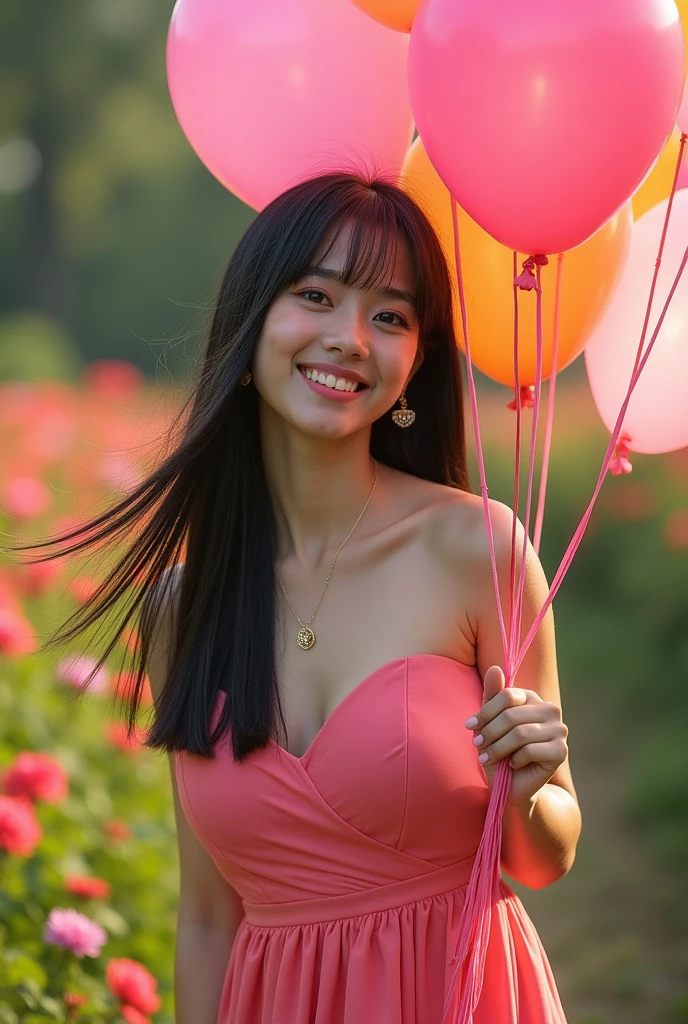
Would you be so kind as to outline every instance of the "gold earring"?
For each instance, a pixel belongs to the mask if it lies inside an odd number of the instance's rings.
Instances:
[[[246,369],[240,381],[241,386],[245,386],[249,384],[252,378],[251,372],[247,369]]]
[[[391,414],[394,423],[400,427],[409,427],[414,423],[416,416],[415,411],[407,408],[407,402],[403,390],[399,400],[402,408],[393,410]]]

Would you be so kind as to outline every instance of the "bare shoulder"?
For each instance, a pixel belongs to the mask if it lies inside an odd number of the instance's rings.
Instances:
[[[169,661],[172,648],[179,591],[183,566],[183,562],[165,570],[145,598],[141,607],[140,626],[141,632],[148,638],[149,646],[146,668],[154,700],[158,700],[163,690],[169,669]]]
[[[489,541],[482,496],[447,488],[457,495],[433,506],[429,525],[432,532],[432,539],[441,558],[455,568],[460,566],[470,571],[475,582],[483,578],[492,579]],[[512,547],[513,511],[504,503],[488,498],[489,519],[497,564],[502,566],[509,561]],[[520,552],[524,536],[524,526],[517,517],[516,525],[517,557]],[[535,554],[531,547],[529,553]]]

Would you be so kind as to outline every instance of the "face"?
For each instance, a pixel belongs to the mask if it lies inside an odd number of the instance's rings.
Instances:
[[[345,285],[335,278],[345,265],[346,239],[345,229],[321,266],[276,297],[267,314],[251,368],[255,385],[263,401],[284,419],[305,432],[335,439],[371,425],[394,406],[404,388],[420,364],[418,323],[414,303],[415,276],[407,246],[400,240],[390,285],[400,295]],[[324,375],[326,383],[319,383],[306,377],[307,368]],[[354,391],[349,390],[352,378],[367,385]],[[325,252],[330,239],[326,239],[320,251]],[[313,263],[321,263],[319,252]]]

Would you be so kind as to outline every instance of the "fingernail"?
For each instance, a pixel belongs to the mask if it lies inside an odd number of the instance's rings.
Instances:
[[[485,753],[481,754],[478,759],[481,764],[486,762],[489,758],[489,755],[486,751]]]
[[[482,735],[478,735],[473,738],[473,743],[476,747],[481,745],[484,741],[484,737]]]
[[[466,720],[465,725],[468,728],[473,728],[477,725],[478,721],[477,717],[473,716]]]

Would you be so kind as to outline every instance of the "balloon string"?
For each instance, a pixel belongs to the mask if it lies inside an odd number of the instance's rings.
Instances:
[[[556,385],[558,368],[559,326],[561,287],[563,268],[563,253],[559,253],[557,260],[557,275],[556,279],[552,363],[552,371],[549,382],[548,395],[547,418],[546,422],[536,518],[533,540],[534,551],[539,555],[544,514],[553,427]]]
[[[517,281],[517,268],[518,254],[514,250],[513,258],[514,333],[513,338],[515,391],[516,399],[514,405],[516,413],[515,449],[514,458],[514,490],[512,504],[513,512],[510,557],[510,576],[509,637],[512,642],[515,630],[515,604],[516,600],[515,583],[517,512],[519,505],[521,439],[521,415],[522,405],[519,373],[518,344],[518,331],[519,327],[518,308],[518,297],[519,287]]]
[[[445,1024],[451,1006],[454,1024],[470,1024],[482,990],[493,903],[497,900],[503,825],[503,814],[511,784],[511,770],[505,758],[498,765],[489,800],[485,824],[468,885],[461,920],[460,934],[454,954],[450,961],[454,968],[449,983],[441,1024]],[[471,410],[476,440],[483,507],[504,657],[506,687],[510,685],[560,586],[581,541],[610,462],[633,391],[656,341],[670,303],[688,259],[688,246],[645,354],[641,356],[655,288],[686,139],[682,134],[677,168],[668,205],[651,288],[648,310],[629,387],[611,436],[592,498],[562,560],[546,599],[527,636],[513,665],[511,661],[511,630],[507,640],[501,605],[493,535],[490,516],[488,493],[480,431],[475,384],[467,326],[466,307],[460,255],[458,220],[455,198],[450,196],[456,265],[468,375]],[[538,358],[534,421],[538,417],[542,366],[541,293],[538,267],[537,291],[538,297]],[[457,994],[457,982],[470,948],[470,954],[463,973],[466,982]],[[526,550],[530,512],[528,504],[524,534],[524,555]],[[529,468],[533,459],[535,430],[532,432]],[[519,575],[520,592],[522,596],[523,570]],[[457,1010],[455,1005],[457,995],[461,997]]]
[[[644,353],[641,357],[649,320],[650,311],[662,258],[673,201],[687,136],[682,134],[675,176],[667,208],[649,297],[647,310],[634,367],[628,389],[617,418],[603,461],[599,476],[590,502],[575,532],[556,573],[552,585],[540,611],[523,643],[514,666],[515,675],[535,635],[561,584],[581,541],[615,450],[625,415],[637,382],[657,339],[672,298],[680,280],[688,258],[687,247],[652,336]]]
[[[490,794],[485,824],[467,888],[457,943],[450,963],[454,968],[449,982],[441,1024],[446,1024],[449,1011],[455,1024],[470,1024],[482,990],[492,915],[492,905],[498,899],[504,809],[510,788],[512,771],[504,758],[499,764]],[[475,383],[468,332],[464,285],[461,264],[457,208],[455,198],[450,195],[457,275],[468,375],[471,410],[476,442],[485,522],[504,658],[506,687],[511,685],[510,659],[512,654],[511,637],[507,637],[501,604],[484,460],[481,438]],[[457,991],[458,979],[463,974],[464,982]],[[457,1010],[455,1006],[457,996],[460,1000]]]

